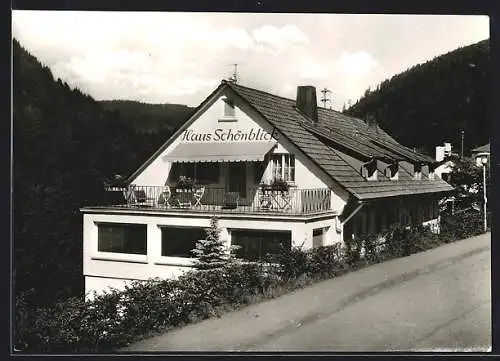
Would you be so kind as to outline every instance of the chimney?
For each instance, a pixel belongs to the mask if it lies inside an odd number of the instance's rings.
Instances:
[[[317,103],[316,90],[314,86],[298,86],[297,89],[296,106],[303,114],[307,116],[315,123],[316,123],[318,119],[317,108]]]

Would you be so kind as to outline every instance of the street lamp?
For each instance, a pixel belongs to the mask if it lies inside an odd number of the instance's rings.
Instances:
[[[488,162],[488,158],[485,154],[481,157],[481,161],[483,170],[483,186],[484,206],[484,232],[488,231],[487,230],[487,205],[486,186],[486,166]]]

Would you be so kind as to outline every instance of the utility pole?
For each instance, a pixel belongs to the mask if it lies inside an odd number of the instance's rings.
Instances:
[[[324,88],[321,91],[322,95],[323,93],[323,98],[322,96],[321,100],[323,103],[323,107],[326,108],[326,102],[331,101],[328,97],[327,99],[327,93],[331,93],[330,89]]]
[[[483,196],[484,200],[483,204],[484,222],[484,232],[488,231],[487,230],[487,202],[486,183],[486,171],[487,159],[483,157],[482,161],[483,169]]]
[[[461,130],[461,158],[463,158],[463,154],[464,140],[464,130]]]

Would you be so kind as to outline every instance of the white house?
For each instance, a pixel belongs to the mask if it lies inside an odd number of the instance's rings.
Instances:
[[[410,224],[422,223],[431,225],[437,233],[439,225],[438,200],[452,187],[434,175],[435,160],[415,152],[399,144],[374,123],[347,116],[336,111],[317,107],[315,87],[298,86],[296,99],[289,99],[223,80],[220,85],[204,100],[183,126],[128,179],[129,186],[123,191],[127,200],[114,206],[83,207],[84,235],[83,271],[87,291],[101,291],[109,287],[122,288],[126,281],[147,279],[153,277],[175,277],[189,269],[193,262],[190,252],[198,239],[202,238],[212,216],[218,216],[222,237],[227,243],[240,245],[239,257],[252,260],[277,249],[279,244],[309,248],[341,242],[347,238],[381,231],[393,223]],[[184,177],[192,178],[196,184],[182,187],[179,181]],[[272,186],[274,180],[282,181]]]
[[[436,146],[436,161],[434,170],[435,176],[440,178],[448,182],[450,181],[450,178],[455,162],[453,161],[454,155],[452,152],[452,148],[451,143],[445,142],[443,146]]]

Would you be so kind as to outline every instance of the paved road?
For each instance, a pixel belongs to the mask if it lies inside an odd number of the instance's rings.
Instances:
[[[369,267],[332,280],[327,280],[277,299],[250,306],[217,319],[209,320],[172,331],[163,335],[142,341],[125,349],[127,351],[330,351],[485,351],[491,351],[490,241],[492,237],[488,234],[443,246],[433,250]]]

